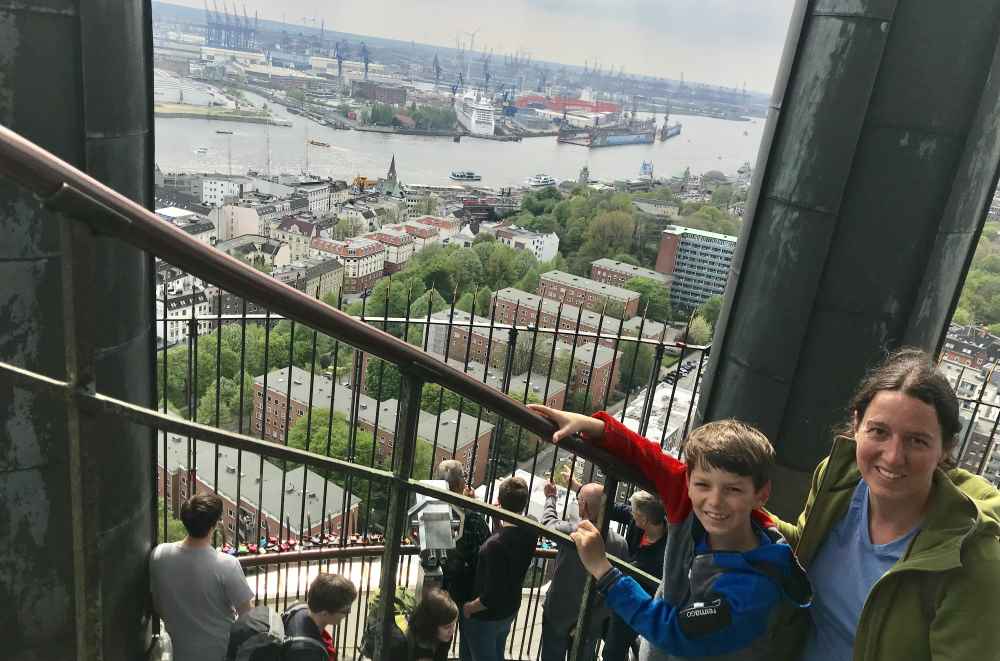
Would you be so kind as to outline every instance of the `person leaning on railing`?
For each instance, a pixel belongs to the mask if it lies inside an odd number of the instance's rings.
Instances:
[[[849,434],[835,438],[829,456],[818,465],[804,509],[795,523],[777,520],[780,532],[791,542],[815,589],[811,618],[803,611],[786,613],[787,617],[772,623],[773,658],[812,661],[960,660],[995,659],[1000,649],[1000,627],[985,625],[975,616],[996,613],[1000,604],[1000,491],[981,478],[951,465],[950,457],[962,427],[956,395],[925,352],[906,348],[891,355],[863,380],[849,407]],[[600,439],[604,426],[575,419],[573,427],[562,425],[558,437],[578,431],[588,439]]]

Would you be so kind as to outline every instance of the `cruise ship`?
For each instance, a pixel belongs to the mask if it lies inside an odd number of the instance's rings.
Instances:
[[[476,92],[470,91],[455,100],[455,111],[459,122],[467,132],[473,135],[494,135],[495,123],[493,106],[488,100],[481,98]]]

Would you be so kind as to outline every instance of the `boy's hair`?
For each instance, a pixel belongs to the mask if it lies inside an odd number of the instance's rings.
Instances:
[[[529,491],[528,486],[524,479],[517,477],[510,477],[501,483],[498,492],[498,501],[501,507],[507,510],[515,512],[523,512],[529,500]]]
[[[465,477],[464,468],[461,462],[449,459],[442,461],[437,468],[438,478],[447,482],[450,490],[460,493],[465,485]]]
[[[223,511],[223,502],[221,497],[214,493],[195,494],[181,504],[180,511],[180,517],[189,537],[203,538],[210,534],[220,519]]]
[[[759,490],[769,482],[775,459],[774,449],[764,434],[750,425],[734,419],[726,419],[708,423],[696,428],[686,440],[683,450],[689,473],[694,467],[720,469],[734,474],[751,478],[755,489]]]
[[[345,610],[355,599],[357,595],[357,589],[349,579],[337,574],[320,573],[309,586],[306,597],[307,604],[311,612],[315,613],[323,611],[329,613],[334,613]]]

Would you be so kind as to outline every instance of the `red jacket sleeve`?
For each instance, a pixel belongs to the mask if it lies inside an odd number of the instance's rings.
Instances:
[[[598,443],[626,463],[641,471],[646,478],[654,484],[665,509],[669,524],[680,524],[691,512],[691,503],[688,493],[686,464],[663,452],[659,445],[641,436],[624,425],[606,412],[598,412],[593,417],[605,422],[604,436]]]

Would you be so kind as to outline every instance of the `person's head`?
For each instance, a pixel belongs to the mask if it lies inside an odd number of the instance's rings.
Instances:
[[[421,600],[409,618],[409,632],[416,641],[435,644],[440,642],[445,643],[450,642],[454,636],[458,613],[458,607],[446,591],[435,588],[426,592]]]
[[[919,349],[902,349],[892,354],[865,376],[849,406],[851,425],[857,445],[856,458],[859,469],[873,496],[903,502],[925,503],[930,493],[935,468],[947,464],[961,429],[958,399],[944,376],[937,371],[929,355]]]
[[[661,502],[657,497],[646,491],[640,490],[633,493],[630,498],[630,502],[632,510],[632,515],[638,527],[644,530],[665,526],[665,511]]]
[[[180,517],[189,537],[202,539],[211,534],[222,515],[223,509],[223,502],[220,496],[214,493],[195,494],[183,502],[180,508]]]
[[[775,459],[773,447],[762,433],[748,424],[731,419],[706,423],[693,431],[684,445],[684,453],[687,463],[689,496],[696,516],[709,535],[726,536],[748,529],[752,510],[763,506],[770,494],[770,478]]]
[[[529,501],[529,491],[528,486],[524,479],[517,477],[511,477],[503,481],[498,490],[498,503],[504,509],[518,513],[523,512]]]
[[[588,520],[596,524],[601,510],[601,504],[603,496],[603,486],[596,483],[589,483],[584,485],[580,488],[577,496],[577,500],[579,515],[581,519]]]
[[[307,591],[306,600],[310,613],[320,626],[335,625],[350,613],[352,605],[357,595],[357,590],[353,583],[345,577],[336,574],[320,573],[312,582]]]
[[[461,462],[451,459],[440,462],[437,471],[438,479],[446,481],[450,491],[462,494],[466,485],[464,468]]]

